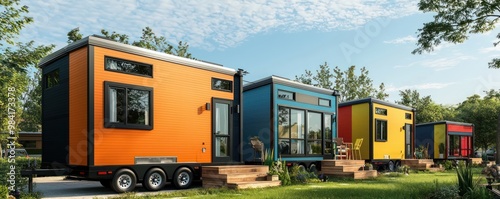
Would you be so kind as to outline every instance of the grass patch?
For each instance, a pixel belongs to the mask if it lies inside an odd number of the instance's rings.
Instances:
[[[195,189],[145,196],[138,196],[134,194],[123,195],[119,197],[124,199],[137,198],[213,198],[221,199],[226,198],[283,198],[431,198],[436,196],[436,190],[446,190],[457,186],[457,175],[455,170],[435,173],[425,172],[413,173],[409,175],[391,173],[379,175],[376,179],[362,180],[351,180],[330,178],[328,182],[321,182],[261,189],[237,190],[230,190],[225,188],[219,189]],[[473,168],[474,178],[481,178],[480,172],[480,168]],[[486,182],[483,178],[481,182]],[[436,187],[436,182],[440,186]]]

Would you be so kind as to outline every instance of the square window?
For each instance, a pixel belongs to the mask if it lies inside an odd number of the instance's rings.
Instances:
[[[45,89],[47,89],[55,86],[59,84],[60,77],[59,76],[59,69],[57,69],[55,70],[50,72],[44,75],[46,76],[44,77],[45,83]]]
[[[140,129],[152,130],[152,94],[153,89],[152,88],[129,85],[107,82],[105,82],[105,127],[110,128]]]

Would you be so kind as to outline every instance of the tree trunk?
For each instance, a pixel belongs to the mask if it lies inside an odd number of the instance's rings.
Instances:
[[[495,162],[497,166],[500,166],[500,114],[499,114],[497,126],[497,130],[496,143],[496,149]]]

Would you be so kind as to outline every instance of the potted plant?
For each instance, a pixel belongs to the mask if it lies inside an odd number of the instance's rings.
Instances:
[[[439,158],[441,159],[445,158],[444,157],[445,146],[444,143],[440,143],[439,146]]]
[[[364,166],[364,170],[373,170],[373,165],[370,163],[366,163]]]

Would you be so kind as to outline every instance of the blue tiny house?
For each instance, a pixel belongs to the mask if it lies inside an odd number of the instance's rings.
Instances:
[[[275,76],[272,76],[253,82],[244,86],[243,99],[244,97],[243,108],[243,150],[242,155],[245,162],[257,162],[262,161],[253,148],[250,142],[252,138],[258,138],[264,144],[264,150],[272,151],[274,156],[274,160],[280,158],[288,163],[293,163],[301,165],[308,168],[315,168],[320,166],[323,159],[333,159],[333,138],[337,138],[337,125],[336,118],[338,106],[338,92],[332,90],[320,88],[296,82],[283,78]]]

